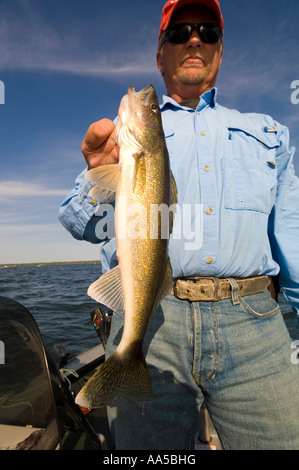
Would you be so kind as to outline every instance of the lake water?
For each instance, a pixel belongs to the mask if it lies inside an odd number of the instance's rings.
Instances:
[[[4,296],[17,301],[26,307],[34,317],[38,325],[45,343],[53,354],[53,345],[63,346],[71,353],[75,355],[99,344],[99,339],[90,319],[90,312],[97,305],[87,294],[87,290],[90,284],[101,276],[101,263],[93,264],[78,264],[27,266],[19,266],[0,269],[0,295]]]

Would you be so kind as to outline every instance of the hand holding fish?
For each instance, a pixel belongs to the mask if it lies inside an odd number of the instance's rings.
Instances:
[[[114,138],[115,125],[110,119],[103,119],[94,123],[90,126],[82,143],[81,149],[89,169],[95,168],[99,166],[118,163],[119,159],[119,148]]]

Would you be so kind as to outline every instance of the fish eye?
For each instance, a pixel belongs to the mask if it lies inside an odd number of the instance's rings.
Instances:
[[[154,102],[151,106],[151,108],[154,112],[158,110],[158,107]]]

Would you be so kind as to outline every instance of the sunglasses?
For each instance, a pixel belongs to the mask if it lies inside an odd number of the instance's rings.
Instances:
[[[203,23],[199,24],[189,23],[179,23],[167,29],[164,34],[163,40],[161,44],[161,47],[166,40],[173,44],[183,44],[187,42],[190,38],[195,29],[201,40],[205,43],[210,44],[217,43],[223,35],[222,31],[220,27],[214,23]]]

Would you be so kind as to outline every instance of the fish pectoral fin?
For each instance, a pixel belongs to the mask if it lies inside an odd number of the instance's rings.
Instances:
[[[88,292],[87,292],[89,296],[98,302],[103,304],[110,308],[115,312],[120,314],[124,314],[124,302],[122,289],[121,284],[120,272],[119,266],[115,267],[103,275],[89,287]]]
[[[89,197],[95,200],[99,203],[105,202],[106,204],[113,202],[115,199],[115,191],[112,191],[98,187],[99,186],[94,186],[89,192]]]
[[[88,171],[85,175],[85,179],[86,179],[95,185],[101,188],[116,192],[120,176],[121,168],[120,164],[112,164],[110,165],[106,165],[95,168]]]
[[[80,391],[76,398],[76,403],[80,406],[90,409],[105,406],[112,402],[116,398],[121,396],[131,402],[148,401],[153,401],[153,396],[151,383],[146,364],[143,354],[135,359],[128,361],[116,351],[99,369],[88,381]]]

